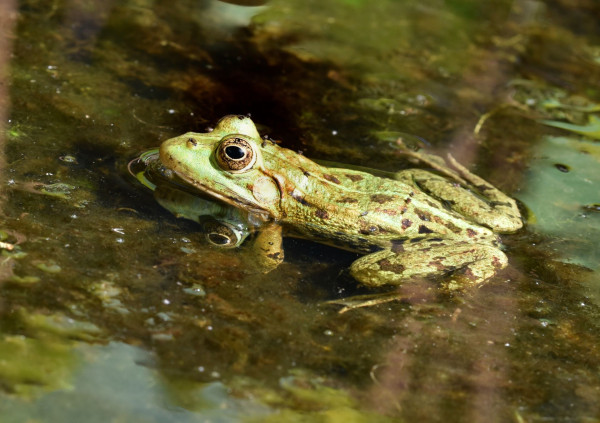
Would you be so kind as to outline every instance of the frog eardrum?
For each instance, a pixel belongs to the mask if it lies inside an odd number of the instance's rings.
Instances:
[[[232,173],[242,173],[252,168],[256,161],[256,155],[250,142],[246,140],[239,135],[230,135],[222,139],[215,152],[217,162],[221,168]]]

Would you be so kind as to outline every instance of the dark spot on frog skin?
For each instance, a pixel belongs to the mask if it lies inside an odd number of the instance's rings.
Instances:
[[[392,252],[397,253],[404,252],[405,250],[403,245],[406,240],[407,239],[395,239],[390,242],[392,243],[391,250]]]
[[[419,234],[426,234],[433,233],[434,231],[428,228],[424,225],[420,225],[418,231]]]
[[[383,259],[378,262],[378,264],[381,270],[386,271],[390,271],[397,274],[400,274],[406,270],[405,266],[404,266],[400,264],[395,264],[391,263],[388,259]]]
[[[339,200],[340,203],[354,203],[358,202],[358,200],[354,198],[348,197],[344,197]]]
[[[570,167],[566,165],[558,163],[554,164],[554,166],[555,168],[562,172],[567,173],[570,171]]]
[[[478,279],[473,273],[471,269],[467,267],[463,272],[463,275],[468,279],[474,282],[478,280]]]
[[[416,243],[421,241],[425,239],[425,237],[415,237],[417,238],[413,238],[408,242],[412,243]]]
[[[380,204],[384,204],[385,203],[393,200],[395,198],[393,197],[388,195],[382,194],[375,194],[370,196],[371,200]]]
[[[189,139],[187,140],[189,144],[190,144],[194,147],[198,146],[197,145],[197,141],[193,138],[189,137],[191,138],[187,138]]]
[[[466,231],[468,237],[471,238],[475,237],[478,234],[472,229],[468,228]]]
[[[434,267],[438,270],[444,270],[446,267],[438,260],[433,260],[428,263],[428,265]]]
[[[353,182],[357,182],[362,180],[363,178],[363,177],[359,175],[347,174],[346,173],[346,177],[347,177]]]
[[[317,209],[315,212],[315,216],[322,219],[329,219],[329,216],[327,211],[322,209]]]
[[[402,225],[402,229],[404,230],[408,228],[412,225],[412,221],[408,219],[404,219],[401,221]]]
[[[366,245],[364,249],[368,252],[371,253],[382,250],[381,249],[381,247],[374,245]]]
[[[492,260],[492,265],[496,268],[501,269],[503,266],[503,264],[501,260],[496,256],[494,256]]]
[[[404,200],[406,204],[410,204],[412,200],[412,198],[408,197]]]
[[[293,198],[301,204],[306,206],[309,205],[308,201],[307,201],[302,197],[295,197]]]
[[[267,253],[267,257],[274,259],[279,259],[281,253],[279,252],[274,252],[276,253],[268,254]]]
[[[303,196],[298,193],[295,190],[290,193],[290,195],[291,197],[298,202],[303,205],[308,205],[308,203],[304,198]]]
[[[430,221],[431,219],[431,214],[423,211],[419,209],[415,209],[415,212],[420,219],[424,221]]]
[[[457,234],[461,232],[462,231],[461,228],[450,222],[437,222],[440,223],[447,228],[452,232]]]
[[[323,178],[326,179],[326,180],[336,184],[340,184],[340,183],[339,179],[332,175],[328,174],[323,174]]]

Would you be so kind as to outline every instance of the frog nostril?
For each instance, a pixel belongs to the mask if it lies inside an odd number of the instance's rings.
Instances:
[[[245,149],[243,149],[236,145],[230,145],[225,148],[225,152],[228,157],[233,160],[239,160],[244,158],[246,154],[244,150]]]

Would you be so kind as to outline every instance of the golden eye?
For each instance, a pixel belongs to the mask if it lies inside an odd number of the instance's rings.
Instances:
[[[233,173],[239,173],[247,171],[253,166],[256,161],[256,155],[250,142],[242,138],[238,135],[232,135],[223,139],[217,148],[215,153],[218,164],[223,169]]]

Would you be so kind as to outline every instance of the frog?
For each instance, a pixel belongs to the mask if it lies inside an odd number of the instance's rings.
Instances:
[[[199,224],[199,231],[207,244],[215,248],[228,249],[240,247],[251,235],[258,233],[252,240],[253,261],[262,272],[268,272],[278,265],[280,261],[271,259],[272,253],[281,249],[281,245],[273,242],[268,231],[256,231],[262,222],[253,222],[242,210],[217,201],[195,190],[191,190],[186,183],[178,179],[174,173],[162,165],[159,159],[158,148],[153,148],[142,153],[128,163],[128,171],[139,183],[153,192],[154,197],[158,204],[178,218],[187,219]]]
[[[491,184],[468,170],[450,155],[446,158],[407,148],[400,140],[397,149],[410,159],[430,168],[417,167],[400,170],[384,176],[378,173],[346,166],[325,166],[260,135],[252,119],[242,115],[229,115],[222,118],[213,129],[205,133],[189,132],[164,141],[159,147],[160,162],[191,187],[224,203],[243,210],[255,219],[262,221],[274,244],[283,235],[309,239],[361,254],[349,267],[349,274],[361,284],[370,288],[401,285],[408,281],[423,278],[439,278],[443,287],[451,291],[479,285],[489,280],[508,264],[508,258],[502,250],[499,234],[517,232],[524,224],[516,201]],[[282,262],[284,253],[271,251],[275,261]]]

